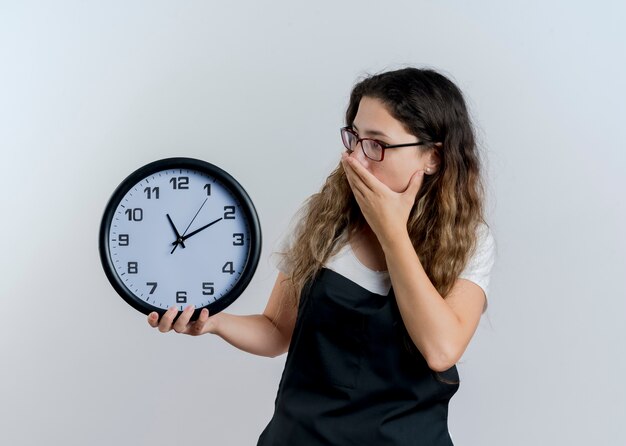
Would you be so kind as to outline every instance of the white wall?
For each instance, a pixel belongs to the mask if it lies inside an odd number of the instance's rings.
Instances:
[[[110,194],[125,176],[143,164],[172,155],[202,158],[230,171],[247,189],[259,210],[265,242],[259,268],[249,288],[227,311],[236,314],[262,313],[276,274],[268,258],[272,247],[301,201],[318,189],[343,151],[338,134],[352,84],[364,73],[411,65],[433,67],[450,76],[466,94],[486,159],[490,220],[499,248],[491,282],[489,308],[459,366],[462,385],[450,404],[450,432],[458,445],[625,445],[623,428],[626,363],[624,356],[625,191],[626,53],[625,8],[621,2],[437,2],[424,0],[395,2],[116,1],[0,2],[0,190],[1,206],[0,443],[8,445],[88,445],[253,444],[269,420],[286,355],[273,359],[244,354],[217,337],[161,334],[114,293],[101,268],[96,244],[100,217]]]

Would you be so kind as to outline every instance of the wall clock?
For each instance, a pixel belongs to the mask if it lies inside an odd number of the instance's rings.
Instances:
[[[177,157],[154,161],[134,171],[118,186],[107,203],[101,222],[99,236],[99,249],[102,266],[112,286],[127,303],[146,315],[153,311],[162,316],[169,307],[176,306],[181,311],[189,304],[196,305],[192,320],[198,319],[201,310],[206,307],[211,315],[222,311],[240,296],[254,275],[261,253],[261,228],[256,210],[247,192],[229,173],[214,165],[198,159]]]

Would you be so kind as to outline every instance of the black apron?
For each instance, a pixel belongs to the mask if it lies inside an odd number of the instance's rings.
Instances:
[[[455,384],[450,384],[437,380],[421,354],[411,355],[402,343],[402,333],[406,332],[392,289],[387,297],[373,293],[332,270],[324,268],[303,292],[294,329],[276,399],[273,417],[259,437],[257,446],[341,446],[345,445],[452,446],[447,424],[448,403],[459,387],[456,365],[439,375]]]

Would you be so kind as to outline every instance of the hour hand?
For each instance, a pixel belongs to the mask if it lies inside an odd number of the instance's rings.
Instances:
[[[166,214],[166,216],[176,236],[176,240],[173,244],[177,245],[179,242],[184,249],[185,247],[184,242],[182,237],[177,230],[172,220],[169,215],[170,214]]]

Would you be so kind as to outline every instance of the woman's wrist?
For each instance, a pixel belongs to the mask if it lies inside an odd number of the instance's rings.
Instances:
[[[226,313],[221,312],[214,315],[210,316],[206,323],[207,324],[205,330],[206,333],[214,334],[220,336],[221,331],[220,330],[221,322],[224,317]]]
[[[388,232],[379,238],[379,242],[386,256],[393,251],[403,244],[407,243],[411,244],[411,241],[407,231],[406,226],[405,228],[392,231]]]

